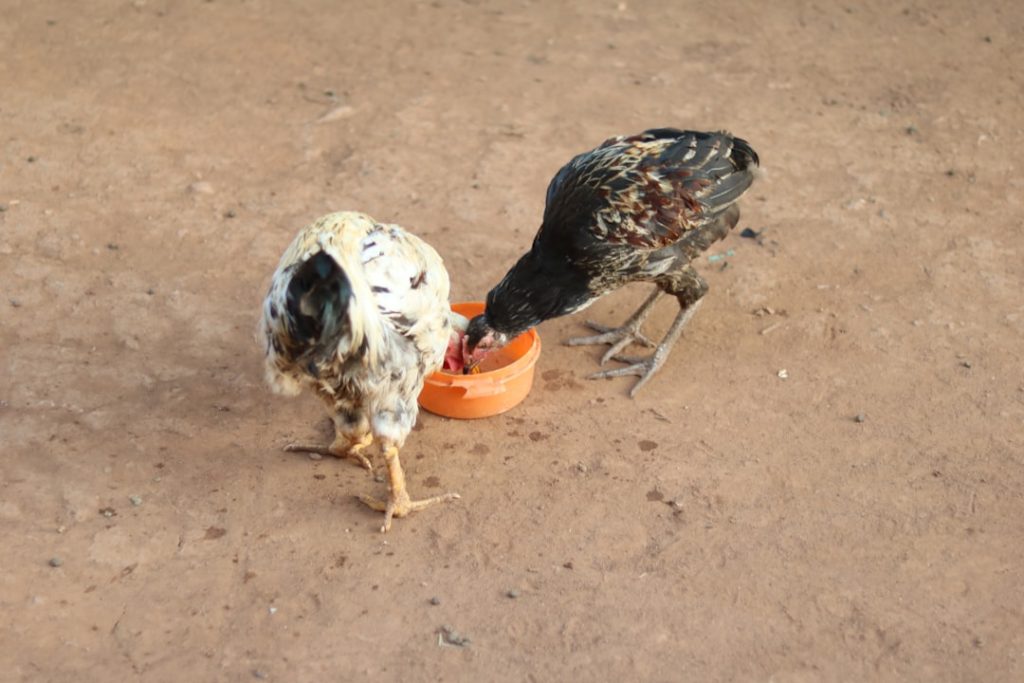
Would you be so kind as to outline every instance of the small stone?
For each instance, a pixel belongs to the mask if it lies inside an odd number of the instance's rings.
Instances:
[[[904,130],[907,135],[913,135],[917,133],[918,132],[918,128],[916,126],[912,125],[907,125]]]
[[[328,123],[350,117],[355,113],[354,107],[347,105],[340,105],[333,108],[321,116],[316,122],[321,124]]]
[[[102,508],[98,511],[105,517],[110,518],[116,515],[115,509],[111,507],[105,507],[107,508]]]
[[[254,669],[252,672],[253,677],[257,679],[264,680],[268,678],[268,674],[262,670],[258,669]]]
[[[863,413],[859,413],[853,417],[854,421],[858,423],[864,423],[866,420],[866,415]]]
[[[967,369],[971,369],[972,368],[972,364],[970,361],[964,360],[965,361],[961,361],[960,365],[965,368]]]
[[[9,301],[10,305],[15,308],[18,308],[22,306],[22,304],[20,300],[14,298],[10,298]]]
[[[520,596],[520,592],[519,591],[514,589],[511,589],[506,592],[506,596],[511,599],[516,599]]]
[[[777,374],[777,376],[781,379],[786,379],[789,377],[788,372],[786,369],[780,369]]]
[[[431,605],[436,606],[440,605],[441,601],[439,597],[433,596],[429,601]]]
[[[130,505],[137,507],[142,505],[143,499],[137,495],[133,495],[129,497]]]
[[[214,193],[214,188],[208,181],[198,181],[188,185],[188,191],[192,193],[209,195]]]
[[[268,609],[269,613],[272,615],[276,614],[277,610],[278,611],[276,607],[272,606],[271,605]]]
[[[237,214],[236,213],[233,209],[228,210],[223,213],[224,218],[230,219],[235,218]]]
[[[63,534],[67,531],[67,527],[63,525],[59,525],[56,530],[58,534]]]
[[[59,567],[63,565],[63,560],[59,557],[52,557],[49,561],[49,565],[55,568]]]
[[[106,246],[107,249],[111,251],[115,251],[119,250],[119,246],[118,244],[113,242],[109,242]]]
[[[740,234],[740,238],[755,239],[760,235],[760,231],[756,231],[749,227],[743,229]]]
[[[29,163],[34,163],[37,159],[37,157],[33,156],[28,156],[26,160]]]
[[[374,481],[377,483],[383,483],[384,481],[384,477],[383,475],[378,473],[374,475]]]
[[[451,627],[447,625],[443,625],[440,629],[439,634],[439,644],[445,644],[460,647],[464,647],[470,644],[471,640],[467,637],[460,634]]]
[[[574,564],[572,561],[568,561],[562,564],[563,568],[570,570],[574,570]]]
[[[318,453],[314,453],[310,452],[312,453],[308,453],[308,458],[311,460],[318,461],[322,460],[322,456]]]

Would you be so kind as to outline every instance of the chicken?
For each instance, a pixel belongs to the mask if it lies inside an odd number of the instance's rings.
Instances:
[[[751,184],[760,160],[748,142],[725,133],[706,133],[665,128],[609,139],[598,148],[575,157],[557,173],[548,186],[543,220],[530,249],[488,294],[484,313],[472,319],[463,341],[465,362],[470,369],[486,355],[542,321],[582,310],[599,298],[633,281],[654,282],[655,289],[638,310],[617,328],[587,322],[597,335],[569,339],[567,345],[610,344],[600,365],[614,358],[629,365],[595,373],[590,378],[639,375],[629,395],[634,396],[661,367],[688,321],[698,309],[708,286],[692,265],[694,258],[728,233],[739,220],[738,199]],[[639,329],[662,293],[674,296],[681,308],[667,334],[648,358],[629,358],[618,355],[631,343],[655,346]]]
[[[418,416],[417,398],[427,374],[439,368],[446,354],[460,354],[462,333],[452,330],[449,303],[449,278],[439,255],[426,243],[395,225],[380,224],[362,213],[338,212],[323,217],[301,230],[282,256],[263,306],[260,335],[265,350],[266,380],[276,392],[293,396],[306,386],[324,400],[335,427],[336,438],[329,448],[293,444],[285,450],[335,455],[351,459],[373,471],[364,451],[376,440],[380,443],[389,475],[389,495],[384,501],[369,497],[359,497],[368,506],[384,512],[382,531],[390,530],[392,519],[459,496],[453,492],[421,500],[410,499],[398,454]]]

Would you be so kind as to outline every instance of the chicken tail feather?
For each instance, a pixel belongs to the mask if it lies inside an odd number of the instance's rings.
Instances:
[[[296,269],[288,285],[286,302],[288,318],[292,328],[290,336],[296,344],[297,355],[301,356],[320,348],[326,356],[332,354],[343,336],[349,331],[349,319],[347,311],[352,295],[352,286],[346,273],[330,255],[322,251],[313,255]]]

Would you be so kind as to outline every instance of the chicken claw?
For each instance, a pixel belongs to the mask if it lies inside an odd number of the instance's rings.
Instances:
[[[632,343],[637,343],[647,347],[655,347],[654,343],[639,331],[639,325],[631,325],[615,328],[602,325],[589,320],[584,323],[599,334],[591,336],[575,337],[566,340],[565,344],[570,346],[610,344],[610,347],[601,358],[600,364],[604,365],[617,354]]]
[[[607,344],[611,347],[605,352],[600,361],[601,366],[605,364],[632,343],[637,343],[647,347],[655,347],[654,343],[640,332],[640,328],[652,308],[662,293],[657,287],[639,308],[622,326],[614,328],[599,324],[589,320],[584,323],[599,334],[591,336],[570,338],[563,343],[570,346]]]
[[[384,454],[387,466],[389,478],[389,495],[386,501],[369,496],[358,496],[359,500],[372,509],[385,512],[385,519],[380,531],[384,533],[390,530],[393,517],[403,517],[437,503],[460,499],[460,495],[456,493],[447,493],[420,500],[412,500],[406,489],[404,473],[398,457],[398,448],[392,444],[384,447]]]
[[[589,375],[587,379],[599,379],[635,375],[641,377],[629,392],[632,399],[639,391],[663,365],[668,354],[660,350],[646,358],[641,358],[614,356],[615,360],[632,363],[626,366],[597,372]]]
[[[701,306],[702,302],[700,298],[681,309],[662,342],[658,346],[651,356],[644,358],[638,358],[615,355],[614,359],[631,365],[598,372],[589,375],[587,379],[596,379],[635,375],[641,377],[630,391],[630,397],[634,399],[638,392],[662,366],[685,326]]]
[[[458,493],[447,493],[416,501],[411,500],[406,490],[398,494],[393,494],[385,501],[369,496],[359,495],[358,499],[370,508],[385,512],[385,520],[380,530],[383,534],[390,530],[393,517],[404,517],[412,513],[423,509],[433,504],[462,498]]]
[[[282,449],[287,452],[302,453],[310,453],[325,456],[331,456],[341,459],[347,459],[372,473],[373,469],[372,464],[368,458],[362,454],[363,450],[372,443],[372,434],[368,434],[360,439],[354,440],[345,439],[339,435],[330,447],[298,444],[289,444]]]

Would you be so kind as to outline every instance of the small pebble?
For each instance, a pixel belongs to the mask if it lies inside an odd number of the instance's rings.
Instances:
[[[263,680],[268,678],[268,674],[260,669],[256,669],[252,671],[252,676],[258,679]]]
[[[106,245],[107,250],[115,251],[119,250],[119,246],[117,243],[111,242]]]
[[[133,495],[128,498],[131,504],[136,507],[141,506],[144,500],[138,495]]]
[[[440,598],[435,596],[435,597],[430,598],[430,604],[434,606],[437,606],[441,604],[441,602]]]
[[[322,460],[322,456],[318,453],[314,453],[310,452],[312,453],[308,453],[308,458],[311,460],[318,461]]]
[[[374,477],[374,481],[377,483],[383,483],[385,480],[383,475],[381,474],[375,474]]]
[[[464,647],[472,641],[467,637],[460,634],[451,627],[447,625],[445,625],[440,628],[439,637],[442,643],[459,647]]]
[[[971,369],[973,364],[969,361],[965,360],[959,364],[963,367],[967,369]]]
[[[570,570],[574,570],[574,565],[572,561],[568,561],[562,564],[563,568]]]
[[[63,560],[58,557],[54,557],[49,560],[49,566],[56,568],[63,565]]]
[[[28,156],[26,160],[29,163],[33,163],[38,159],[34,156]]]
[[[859,413],[854,417],[854,421],[858,423],[864,423],[866,420],[866,415],[863,413]]]
[[[753,229],[748,227],[744,228],[740,234],[740,237],[750,239],[756,239],[760,235],[760,231],[756,231]]]
[[[14,298],[10,298],[9,301],[10,305],[15,308],[18,308],[22,306],[22,304],[20,300]]]
[[[204,181],[198,181],[188,185],[188,190],[193,193],[200,194],[214,194],[214,187],[208,182]]]
[[[780,369],[777,374],[777,376],[781,379],[786,379],[789,377],[788,372],[786,369]]]
[[[230,218],[235,218],[237,214],[234,210],[230,209],[226,211],[225,211],[223,215],[225,218],[232,219]]]
[[[519,591],[514,589],[511,589],[506,592],[506,596],[511,599],[515,599],[519,597],[520,596],[520,592]]]

